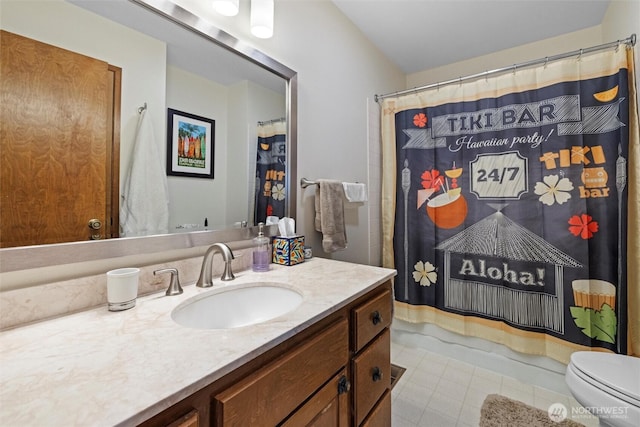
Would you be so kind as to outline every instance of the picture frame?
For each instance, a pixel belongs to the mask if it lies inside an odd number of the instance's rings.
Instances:
[[[167,176],[174,176],[214,179],[215,142],[215,120],[168,108],[167,125]]]

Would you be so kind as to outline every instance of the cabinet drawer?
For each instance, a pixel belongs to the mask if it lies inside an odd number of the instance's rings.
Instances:
[[[388,328],[355,358],[353,363],[354,379],[354,405],[356,424],[359,425],[383,394],[386,390],[390,388],[391,368],[390,359],[390,331]]]
[[[233,426],[276,425],[285,418],[297,407],[308,398],[347,363],[349,358],[348,343],[348,323],[346,319],[342,319],[288,353],[215,396],[214,400],[216,425]]]
[[[363,348],[370,340],[390,325],[392,314],[392,302],[390,290],[386,290],[382,294],[357,307],[353,311],[354,343],[356,352]]]
[[[377,403],[362,424],[361,427],[387,427],[391,426],[391,420],[392,416],[391,409],[391,390],[386,390],[383,396]]]

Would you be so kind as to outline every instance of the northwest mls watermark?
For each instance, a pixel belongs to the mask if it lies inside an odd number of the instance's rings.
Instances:
[[[563,403],[554,403],[548,407],[548,416],[553,421],[559,423],[568,418],[575,420],[590,418],[594,416],[600,419],[627,419],[629,406],[616,406],[594,407],[572,406],[570,411]]]

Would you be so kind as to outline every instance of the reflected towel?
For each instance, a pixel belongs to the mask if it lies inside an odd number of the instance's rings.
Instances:
[[[136,236],[168,233],[169,215],[168,188],[163,157],[160,145],[154,136],[150,118],[146,117],[147,109],[141,113],[137,126],[131,162],[126,176],[121,198],[120,215],[121,236]]]
[[[341,182],[330,180],[319,180],[316,188],[315,207],[316,214],[315,219],[315,229],[323,234],[322,246],[325,252],[330,253],[347,248],[347,240],[344,219],[344,190]]]
[[[346,198],[348,202],[366,202],[367,200],[366,185],[363,183],[353,183],[343,182],[343,187]]]

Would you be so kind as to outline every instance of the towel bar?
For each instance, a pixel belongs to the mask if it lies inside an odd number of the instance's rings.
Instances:
[[[300,181],[300,184],[303,189],[308,187],[309,186],[318,184],[316,181],[312,181],[307,179],[303,177]]]

